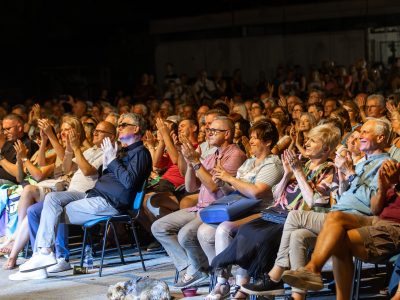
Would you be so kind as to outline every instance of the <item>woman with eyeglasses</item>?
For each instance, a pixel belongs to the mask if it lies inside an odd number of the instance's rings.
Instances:
[[[38,119],[38,125],[40,129],[41,141],[36,160],[31,160],[27,159],[27,151],[25,146],[20,142],[16,142],[15,147],[17,155],[17,167],[18,171],[17,178],[21,185],[15,187],[15,192],[21,195],[18,204],[18,222],[14,233],[4,245],[0,249],[1,252],[10,253],[7,262],[3,265],[3,269],[11,269],[15,268],[18,254],[23,248],[29,238],[28,222],[26,216],[28,207],[37,202],[43,201],[46,194],[52,191],[65,190],[72,175],[65,174],[63,169],[64,157],[72,150],[67,147],[68,143],[67,138],[73,131],[81,145],[85,138],[85,133],[82,124],[78,118],[74,117],[66,117],[61,126],[61,143],[58,139],[52,125],[45,119]],[[46,158],[47,149],[47,144],[52,148],[56,155]],[[57,180],[44,180],[50,178]]]

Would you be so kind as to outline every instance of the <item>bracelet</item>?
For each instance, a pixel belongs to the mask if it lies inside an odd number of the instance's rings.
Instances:
[[[24,164],[28,159],[29,158],[27,158],[23,158],[21,159]]]
[[[399,288],[396,292],[396,293],[400,293],[400,289]]]

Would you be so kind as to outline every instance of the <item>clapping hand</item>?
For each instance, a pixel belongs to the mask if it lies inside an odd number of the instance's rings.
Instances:
[[[295,172],[296,171],[301,171],[302,169],[301,163],[294,151],[288,149],[284,151],[283,157],[285,161],[284,163],[284,167],[285,173],[291,173],[291,171]],[[288,165],[290,168],[290,170],[285,169]],[[286,167],[285,165],[286,163]]]
[[[13,146],[16,152],[16,156],[17,160],[21,160],[25,158],[27,158],[28,152],[28,151],[25,145],[22,141],[18,139],[14,144]]]
[[[228,182],[231,177],[232,177],[221,165],[220,160],[217,160],[217,163],[213,170],[214,171],[214,175],[212,177],[214,182],[218,185],[220,184],[220,181]]]
[[[187,140],[182,141],[182,145],[181,148],[182,154],[187,161],[193,164],[196,163],[198,163],[200,160],[200,154],[196,151],[191,143],[186,139]]]
[[[103,169],[107,168],[108,164],[116,158],[117,151],[118,149],[118,145],[116,141],[114,145],[113,145],[109,137],[105,137],[102,142],[101,147],[103,151]]]

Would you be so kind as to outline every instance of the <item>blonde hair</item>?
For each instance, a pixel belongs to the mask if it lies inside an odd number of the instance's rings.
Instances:
[[[324,125],[319,125],[311,129],[308,135],[308,138],[314,137],[322,141],[323,141],[324,144],[328,146],[330,152],[331,152],[335,150],[337,145],[339,144],[341,137],[340,129],[331,125],[332,124],[322,124]]]
[[[66,123],[72,127],[80,137],[80,142],[82,143],[84,142],[86,138],[86,134],[83,126],[79,118],[78,118],[74,116],[65,116],[63,119],[63,123]]]

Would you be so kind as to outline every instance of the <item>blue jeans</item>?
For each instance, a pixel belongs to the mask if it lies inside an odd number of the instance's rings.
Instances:
[[[36,203],[28,208],[27,213],[29,227],[30,241],[33,248],[33,252],[36,252],[36,247],[35,243],[36,239],[36,235],[39,227],[41,214],[43,209],[44,202],[42,201],[37,203]],[[57,258],[64,257],[68,262],[69,258],[68,237],[69,232],[68,229],[68,224],[60,223],[57,230],[55,245],[55,250]]]
[[[400,278],[400,256],[399,256],[395,264],[394,270],[389,284],[389,294],[392,298],[394,296],[399,286]]]

